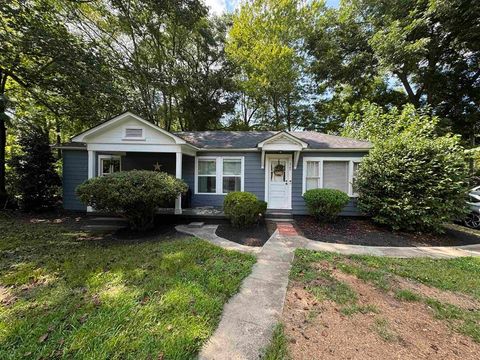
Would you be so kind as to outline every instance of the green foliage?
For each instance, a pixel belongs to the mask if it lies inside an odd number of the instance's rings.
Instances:
[[[406,132],[416,136],[429,137],[435,137],[440,118],[430,115],[426,109],[417,109],[409,103],[401,108],[394,107],[386,111],[378,105],[367,102],[363,102],[357,111],[350,113],[345,122],[341,134],[343,136],[369,141],[375,144],[395,135]]]
[[[332,189],[312,189],[305,192],[303,196],[309,212],[313,216],[318,220],[333,221],[348,203],[350,199],[348,195],[340,190]]]
[[[55,169],[55,159],[51,150],[48,133],[39,127],[33,126],[22,132],[18,141],[21,148],[21,152],[13,157],[10,164],[13,168],[13,175],[15,178],[16,189],[18,193],[21,208],[26,211],[35,211],[51,209],[59,199],[59,187],[61,184],[60,178]]]
[[[362,211],[371,216],[377,223],[389,226],[395,230],[404,230],[420,232],[425,231],[441,231],[443,223],[451,221],[463,215],[465,210],[465,193],[467,189],[468,168],[464,158],[463,148],[459,146],[459,141],[457,137],[447,136],[430,138],[421,136],[411,132],[405,132],[378,143],[363,160],[356,181],[356,185],[359,196],[358,204]]]
[[[256,119],[257,125],[270,130],[290,129],[295,126],[306,109],[303,95],[307,88],[305,73],[306,69],[306,61],[302,50],[303,38],[309,28],[308,24],[312,13],[316,10],[316,5],[302,3],[296,0],[255,0],[242,3],[239,10],[233,17],[233,24],[230,30],[226,50],[228,57],[239,68],[239,74],[236,78],[239,88],[242,93],[240,100],[242,111],[240,115],[242,125],[248,127],[253,122],[252,117]]]
[[[193,359],[218,325],[224,303],[239,290],[243,279],[248,276],[255,261],[253,256],[232,251],[227,251],[194,238],[157,238],[153,241],[114,241],[85,239],[85,235],[65,225],[32,223],[16,219],[2,219],[0,223],[0,282],[2,286],[2,302],[0,311],[0,359],[44,358],[87,359],[158,359]]]
[[[480,39],[477,35],[479,28],[480,3],[460,0],[412,0],[383,2],[375,0],[352,0],[341,2],[338,9],[325,9],[319,14],[314,29],[307,42],[308,53],[313,57],[312,72],[319,84],[318,91],[321,96],[316,107],[322,119],[327,119],[327,124],[319,124],[327,127],[330,120],[335,122],[331,130],[338,130],[341,125],[341,116],[352,110],[358,102],[366,100],[377,103],[386,109],[392,106],[399,106],[408,102],[419,108],[427,105],[442,119],[441,128],[461,134],[472,146],[479,127],[478,104],[480,96],[478,90],[480,49]]]
[[[225,214],[230,220],[233,226],[241,228],[247,227],[258,222],[264,214],[267,207],[267,203],[258,199],[254,194],[247,192],[231,192],[225,196],[224,205],[223,205]]]
[[[132,228],[136,230],[145,230],[153,226],[153,221],[155,209],[168,202],[172,201],[180,195],[187,191],[187,186],[182,180],[177,179],[173,176],[166,173],[160,172],[132,170],[114,173],[107,176],[93,178],[86,181],[77,187],[76,192],[80,200],[88,206],[92,207],[99,211],[114,212],[121,212],[130,222]]]

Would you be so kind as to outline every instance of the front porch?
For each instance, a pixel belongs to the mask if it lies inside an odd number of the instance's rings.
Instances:
[[[172,214],[183,214],[184,210],[191,207],[191,181],[189,181],[188,172],[194,161],[194,156],[185,154],[181,152],[152,152],[130,151],[124,152],[98,149],[100,150],[88,150],[88,178],[107,175],[119,171],[141,170],[162,171],[172,175],[179,179],[186,181],[189,186],[189,191],[184,196],[180,196],[176,199],[174,204],[158,204],[164,208],[159,209],[159,213]],[[93,209],[87,208],[87,212],[93,212]]]

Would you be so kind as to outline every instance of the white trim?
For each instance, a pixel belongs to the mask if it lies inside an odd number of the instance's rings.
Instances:
[[[183,163],[182,165],[183,156],[181,152],[177,152],[176,155],[176,178],[178,179],[182,179],[182,169]],[[182,214],[182,210],[181,203],[182,196],[180,194],[175,200],[175,208],[174,213],[178,215]]]
[[[304,156],[303,159],[302,184],[302,196],[306,190],[306,182],[307,168],[306,164],[308,161],[319,162],[319,177],[320,187],[318,188],[323,188],[323,161],[341,161],[348,162],[348,195],[351,197],[356,197],[359,195],[353,192],[353,163],[359,163],[363,160],[363,156],[355,157],[312,157]]]
[[[293,173],[292,154],[279,154],[271,153],[265,155],[265,175],[264,173],[265,181],[265,189],[264,187],[265,192],[264,199],[267,204],[267,208],[270,209],[269,204],[269,190],[270,168],[270,158],[283,159],[287,159],[287,166],[290,165],[288,170],[290,179],[288,179],[289,185],[289,202],[288,200],[289,205],[282,210],[292,210],[292,199],[293,177]]]
[[[94,177],[95,175],[95,152],[91,150],[88,150],[88,161],[87,165],[88,169],[88,179],[90,179]]]
[[[146,140],[145,135],[145,128],[141,127],[137,127],[133,126],[129,125],[131,126],[127,126],[123,127],[123,135],[122,140],[125,141],[144,141]],[[128,137],[126,136],[127,132],[127,130],[141,130],[142,134],[142,136],[138,137]]]
[[[290,140],[298,144],[303,148],[307,148],[308,144],[295,136],[284,131],[282,131],[273,135],[259,143],[257,145],[258,148],[262,148],[268,143],[275,140],[276,138],[284,136],[288,138]]]
[[[199,156],[195,158],[194,184],[194,195],[227,195],[228,193],[223,193],[223,159],[232,160],[241,160],[241,187],[240,191],[244,191],[245,163],[244,156]],[[198,164],[199,160],[215,160],[215,167],[216,171],[215,176],[216,186],[216,193],[202,193],[198,191]],[[213,177],[214,175],[203,175]]]
[[[98,143],[88,143],[87,146],[87,150],[101,151],[110,152],[114,151],[127,152],[149,152],[172,153],[182,152],[182,145],[169,145],[143,144],[121,143],[114,143],[110,144]]]
[[[107,160],[119,160],[120,162],[120,172],[122,168],[121,156],[119,155],[109,155],[101,154],[103,155],[98,155],[97,160],[97,176],[104,176],[102,166],[102,160],[106,159]]]
[[[126,118],[131,117],[149,127],[161,133],[170,137],[174,140],[176,144],[188,144],[185,140],[177,136],[138,116],[130,112],[126,112],[90,129],[71,138],[71,142],[85,142],[85,138],[95,133],[100,130]],[[191,145],[193,148],[198,149],[196,146]]]

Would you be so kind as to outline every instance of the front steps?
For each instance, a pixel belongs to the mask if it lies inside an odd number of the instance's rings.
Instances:
[[[293,217],[292,210],[278,209],[269,209],[266,211],[265,218],[267,220],[279,222],[289,222],[293,221]]]

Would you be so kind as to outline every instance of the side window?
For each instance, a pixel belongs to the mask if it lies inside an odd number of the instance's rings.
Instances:
[[[227,193],[241,190],[241,184],[242,172],[241,159],[223,159],[223,163],[222,186],[222,192]]]
[[[316,189],[321,187],[320,180],[320,162],[318,161],[307,161],[306,164],[307,168],[306,169],[306,190]]]
[[[243,157],[198,157],[196,164],[196,193],[201,194],[226,194],[235,191],[242,191],[243,175]]]
[[[216,159],[198,159],[198,193],[216,193],[217,186],[216,185],[216,163],[217,165]]]
[[[118,156],[100,156],[99,159],[99,176],[104,176],[117,172],[121,171],[121,158]]]

